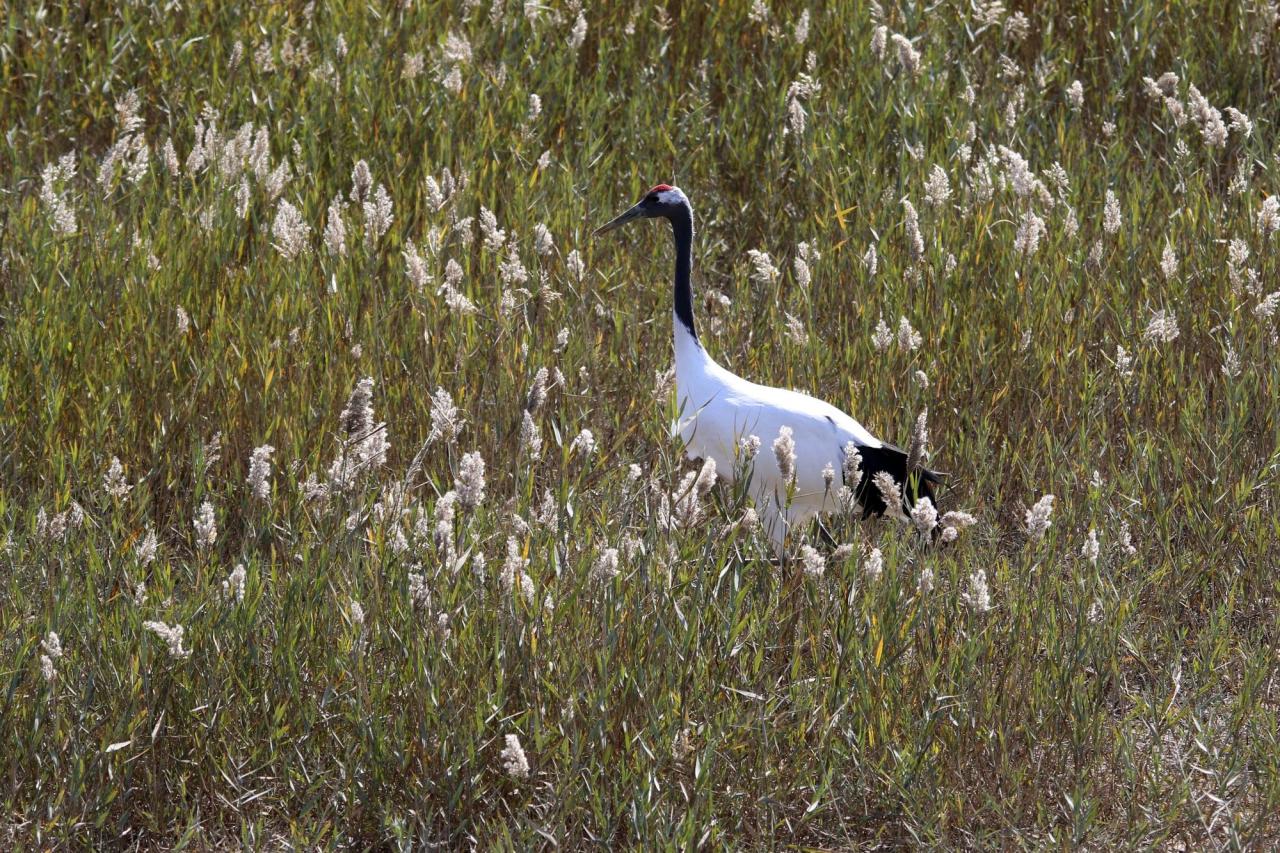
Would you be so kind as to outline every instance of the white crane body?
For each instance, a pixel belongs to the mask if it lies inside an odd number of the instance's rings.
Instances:
[[[788,529],[805,522],[818,513],[836,509],[834,490],[839,486],[846,445],[851,442],[861,449],[883,446],[858,421],[828,403],[798,392],[756,384],[736,375],[717,364],[677,318],[673,316],[675,363],[679,432],[691,459],[714,459],[718,475],[732,483],[744,470],[751,475],[751,493],[765,528],[775,543],[781,542]],[[784,427],[791,428],[795,449],[795,483],[787,503],[788,488],[771,445]],[[752,436],[760,439],[761,450],[748,466],[742,461],[742,441]],[[829,484],[824,473],[829,466],[835,477],[834,485]]]
[[[878,472],[887,471],[904,494],[904,507],[913,499],[907,492],[906,454],[899,448],[881,442],[850,415],[823,401],[798,392],[749,382],[719,365],[705,350],[695,331],[691,282],[693,215],[689,201],[677,187],[657,185],[638,204],[596,231],[601,234],[638,218],[663,217],[671,221],[676,250],[674,292],[673,332],[679,432],[689,458],[714,460],[718,476],[731,482],[743,471],[750,473],[750,492],[768,534],[781,555],[788,531],[819,513],[838,509],[836,490],[847,484],[867,515],[883,514],[888,507],[872,480]],[[772,445],[786,427],[791,430],[795,458],[793,483],[786,482]],[[843,484],[845,448],[852,444],[860,455],[858,482]],[[932,497],[932,486],[941,479],[933,471],[921,470],[917,486],[920,497]],[[743,462],[742,441],[752,436],[759,439],[760,450],[753,460]]]

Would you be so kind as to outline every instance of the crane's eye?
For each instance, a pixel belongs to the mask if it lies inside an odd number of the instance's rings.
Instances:
[[[645,197],[644,201],[649,204],[653,204],[658,202],[658,195],[655,193],[651,193]]]

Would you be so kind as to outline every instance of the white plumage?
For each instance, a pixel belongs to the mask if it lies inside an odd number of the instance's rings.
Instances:
[[[834,506],[834,490],[841,481],[845,447],[850,441],[861,448],[878,448],[883,445],[856,420],[830,404],[798,392],[760,385],[739,377],[716,363],[673,313],[676,382],[680,433],[690,458],[714,458],[718,474],[730,482],[743,467],[738,461],[743,440],[755,435],[762,445],[751,467],[751,490],[763,524],[777,547],[781,548],[787,530]],[[772,446],[787,426],[795,446],[794,487],[789,505],[786,500],[788,488]],[[829,487],[823,473],[830,466],[835,485]]]
[[[821,512],[836,509],[836,491],[843,482],[846,447],[851,443],[858,449],[861,474],[856,483],[846,483],[869,515],[885,512],[886,504],[872,480],[876,473],[886,470],[902,490],[907,480],[906,455],[901,449],[881,442],[850,415],[825,402],[798,392],[765,386],[745,380],[720,366],[706,351],[697,337],[693,317],[691,280],[693,220],[692,207],[681,190],[662,184],[650,190],[642,201],[598,230],[601,234],[637,218],[666,218],[671,222],[676,249],[673,324],[675,367],[679,420],[677,427],[690,457],[715,460],[717,475],[732,482],[741,470],[750,473],[750,489],[763,523],[780,554],[788,531]],[[790,490],[772,445],[788,427],[794,444],[794,488]],[[917,486],[920,497],[932,497],[932,485],[940,479],[933,471],[921,470]],[[742,462],[742,441],[753,436],[759,439],[760,451],[749,465]]]

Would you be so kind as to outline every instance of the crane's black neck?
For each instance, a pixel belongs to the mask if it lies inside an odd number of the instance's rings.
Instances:
[[[693,300],[691,278],[693,230],[693,218],[691,209],[686,205],[669,217],[672,224],[675,250],[674,299],[674,311],[678,321],[684,325],[692,337],[697,340],[693,311]]]

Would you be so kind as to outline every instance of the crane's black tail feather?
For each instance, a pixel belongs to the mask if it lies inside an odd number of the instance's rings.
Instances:
[[[909,478],[907,468],[907,452],[891,444],[883,444],[880,448],[858,447],[861,458],[862,477],[854,493],[863,510],[863,518],[883,515],[888,507],[874,481],[876,474],[882,471],[889,473],[899,486],[903,496],[904,510],[908,511],[919,499],[927,497],[936,506],[935,487],[942,484],[944,474],[920,467]]]

